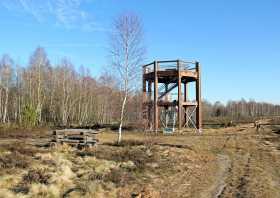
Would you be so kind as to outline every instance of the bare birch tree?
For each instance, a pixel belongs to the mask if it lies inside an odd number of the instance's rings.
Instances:
[[[2,86],[5,93],[4,101],[3,110],[2,122],[5,123],[7,122],[8,105],[10,90],[10,85],[12,78],[12,70],[13,60],[7,55],[5,55],[2,57],[0,69],[1,81]]]
[[[120,117],[119,123],[119,127],[118,142],[121,142],[122,134],[122,128],[124,120],[124,116],[127,100],[130,92],[134,86],[134,81],[139,73],[140,69],[140,64],[143,58],[145,52],[145,48],[143,46],[143,34],[142,25],[138,16],[134,14],[130,13],[126,13],[118,16],[113,24],[113,29],[111,35],[111,40],[110,53],[112,60],[112,66],[118,73],[118,77],[120,81],[121,90],[122,94],[122,101]]]
[[[46,69],[46,68],[49,64],[49,60],[48,59],[45,51],[43,47],[38,47],[34,52],[30,58],[30,67],[33,77],[34,82],[33,83],[33,87],[35,91],[33,100],[35,105],[36,105],[36,111],[38,118],[37,118],[39,123],[41,123],[42,119],[42,109],[45,97],[44,94],[45,93],[44,88],[44,73]]]

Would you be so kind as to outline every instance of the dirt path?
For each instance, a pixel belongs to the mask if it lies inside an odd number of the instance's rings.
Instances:
[[[163,193],[164,197],[211,197],[220,198],[235,197],[239,198],[248,197],[280,197],[280,190],[278,187],[280,183],[280,138],[278,134],[274,134],[271,130],[264,131],[257,133],[251,125],[245,125],[240,127],[214,130],[208,130],[201,136],[190,134],[183,136],[162,137],[161,142],[171,145],[175,144],[187,146],[198,153],[208,153],[216,156],[216,161],[205,165],[210,167],[203,173],[199,173],[193,172],[189,175],[187,171],[166,177],[167,181],[159,185],[172,192],[171,194]],[[196,165],[201,167],[201,164]]]
[[[211,197],[215,197],[216,198],[220,197],[220,196],[224,191],[227,185],[226,181],[227,177],[227,172],[229,171],[230,165],[231,162],[229,157],[226,155],[219,155],[218,158],[219,166],[220,170],[218,171],[217,172],[215,183],[213,184],[212,189],[210,187],[209,192],[213,192],[212,193]]]
[[[243,132],[247,134],[243,136],[237,135],[225,138],[225,143],[222,147],[221,153],[223,153],[223,159],[225,155],[227,159],[220,160],[220,168],[218,176],[216,178],[216,188],[213,192],[214,196],[219,198],[226,197],[235,197],[239,198],[248,197],[280,197],[279,183],[280,179],[279,170],[279,161],[280,153],[278,149],[275,149],[280,141],[268,142],[267,138],[278,139],[279,141],[279,136],[273,135],[270,131],[261,135],[255,133],[254,129],[248,129]]]

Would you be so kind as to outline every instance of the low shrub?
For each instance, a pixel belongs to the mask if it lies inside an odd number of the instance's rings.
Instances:
[[[29,189],[28,185],[23,184],[19,184],[10,189],[12,191],[16,193],[28,194],[29,193]]]
[[[25,143],[16,142],[11,144],[5,145],[3,145],[3,147],[4,149],[9,151],[13,153],[16,153],[27,156],[33,156],[40,151],[40,150],[33,147],[29,145],[23,144]]]
[[[112,143],[105,143],[105,145],[114,146],[120,147],[133,146],[137,146],[144,145],[145,143],[145,141],[137,140],[122,140],[119,144],[117,141]]]
[[[49,180],[51,176],[52,175],[48,174],[46,169],[31,169],[24,175],[23,176],[21,181],[16,185],[10,189],[12,191],[16,193],[19,193],[28,194],[30,190],[30,185],[34,183],[37,184],[45,184],[45,185],[49,184]]]
[[[49,184],[49,180],[51,176],[47,171],[46,169],[32,169],[28,171],[28,173],[23,176],[23,178],[22,182],[28,184],[36,183],[45,184]]]
[[[149,163],[155,160],[155,156],[150,149],[146,149],[148,148],[144,146],[140,146],[136,147],[127,147],[121,148],[117,150],[110,150],[112,151],[108,152],[105,150],[97,150],[94,154],[95,157],[99,159],[103,159],[112,161],[121,162],[125,162],[132,161],[138,169],[143,169],[147,163]]]
[[[133,181],[135,181],[135,177],[134,177],[133,173],[125,171],[124,169],[116,168],[114,169],[113,169],[108,173],[104,176],[103,181],[106,182],[110,182],[114,183],[117,187],[122,187],[132,182]]]
[[[0,156],[0,168],[3,169],[20,168],[27,168],[29,163],[29,159],[25,156],[24,156],[17,152],[13,152],[15,153],[11,153]]]
[[[111,172],[104,173],[104,174],[93,171],[89,176],[89,180],[95,181],[106,182],[104,183],[110,182],[114,183],[117,187],[122,187],[130,183],[136,179],[133,172],[128,172],[126,169],[122,168],[115,168],[111,170],[109,171]]]

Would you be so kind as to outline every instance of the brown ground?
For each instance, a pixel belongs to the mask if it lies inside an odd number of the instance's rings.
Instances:
[[[280,143],[279,135],[268,128],[257,133],[251,125],[243,125],[238,127],[223,129],[205,129],[203,135],[197,135],[192,132],[187,132],[181,135],[167,136],[160,135],[152,136],[139,133],[125,133],[123,145],[117,146],[113,143],[117,135],[108,131],[98,135],[101,142],[96,148],[85,150],[79,150],[66,146],[61,146],[57,148],[41,147],[48,139],[48,133],[40,131],[22,132],[18,130],[0,135],[0,197],[141,197],[145,198],[152,197],[256,197],[280,197],[280,153],[279,149]]]

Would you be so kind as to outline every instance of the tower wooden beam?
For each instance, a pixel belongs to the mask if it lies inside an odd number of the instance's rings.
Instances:
[[[201,95],[201,70],[199,62],[196,62],[196,71],[198,76],[196,82],[196,99],[197,103],[196,116],[196,126],[199,131],[200,133],[202,129],[202,109],[201,104],[202,106]]]
[[[181,121],[182,123],[182,111],[181,113],[182,107],[182,100],[181,85],[181,69],[180,62],[181,61],[177,60],[177,64],[178,76],[178,129],[180,132],[182,124]]]
[[[188,93],[187,95],[188,91],[187,86],[187,82],[185,82],[184,85],[184,102],[187,102]],[[186,125],[187,121],[187,117],[186,112],[187,108],[188,107],[184,106],[184,127]]]
[[[146,80],[144,76],[143,74],[143,82],[142,81],[143,85],[142,83],[143,92],[142,90],[143,94],[143,102],[146,102],[147,100],[147,93],[146,84]],[[144,67],[143,69],[143,73],[144,75]]]
[[[152,109],[150,103],[152,100],[152,83],[149,79],[148,84],[148,100],[149,104],[148,109],[148,125],[150,129],[152,125],[151,121],[152,123]]]
[[[156,60],[154,63],[154,131],[157,132],[158,128],[158,104],[157,106],[158,98],[158,82],[157,71],[158,67],[157,69],[158,64]]]

